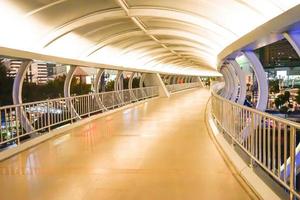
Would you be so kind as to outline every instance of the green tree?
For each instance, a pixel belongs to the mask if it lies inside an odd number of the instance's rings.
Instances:
[[[285,91],[284,94],[282,94],[278,95],[276,99],[275,100],[275,104],[277,108],[278,108],[281,113],[285,113],[286,114],[289,108],[290,107],[291,107],[289,99],[290,99],[290,93],[289,91]],[[283,104],[285,104],[288,103],[289,105],[287,106]]]
[[[13,104],[12,97],[12,93],[13,81],[14,81],[12,77],[7,77],[7,70],[3,63],[0,62],[0,106],[9,105]]]
[[[58,98],[63,96],[63,90],[65,78],[65,74],[64,76],[61,76],[57,77],[53,80],[48,81],[46,84],[40,85],[33,83],[24,82],[23,85],[23,95],[22,93],[23,102],[28,102],[44,100],[49,99]]]
[[[41,100],[48,99],[44,97],[43,92],[39,85],[37,85],[34,83],[24,82],[23,85],[22,95],[22,99],[24,103],[26,102],[39,101]]]
[[[287,102],[289,102],[290,98],[290,92],[289,91],[285,91],[284,94],[284,100]]]
[[[280,109],[280,107],[286,103],[286,97],[282,94],[281,94],[276,97],[274,102],[277,108]]]
[[[42,85],[38,85],[34,83],[27,82],[25,78],[23,85],[22,96],[23,102],[30,102],[44,100],[49,99],[58,98],[63,96],[63,91],[64,83],[66,76],[65,75],[57,77],[53,80],[48,81],[47,83]],[[7,69],[0,59],[0,106],[9,105],[13,105],[12,96],[12,90],[14,78],[7,76]],[[88,94],[91,90],[91,84],[86,84],[81,82],[77,83],[75,78],[73,78],[71,84],[71,94],[81,95],[84,94]]]
[[[123,88],[125,89],[129,89],[128,86],[129,82],[129,78],[127,77],[123,79]]]
[[[133,85],[132,87],[135,88],[139,88],[140,78],[141,77],[135,77],[133,80],[132,86]]]
[[[275,80],[269,80],[269,85],[270,93],[279,93],[280,92],[279,87],[279,80],[277,79]]]
[[[33,83],[24,82],[23,87],[23,94],[22,94],[24,103],[25,102],[30,102],[43,100],[56,98],[63,97],[64,93],[63,89],[64,87],[64,82],[66,77],[64,74],[63,76],[59,76],[57,77],[53,80],[48,81],[46,84],[40,85]],[[80,81],[79,80],[79,84],[74,77],[71,82],[71,94],[76,95],[80,95],[87,94],[92,91],[91,90],[91,86],[90,84],[86,84]]]
[[[48,81],[48,82],[45,86],[44,84],[44,89],[43,89],[46,94],[45,97],[48,98],[55,98],[62,97],[63,95],[63,90],[65,78],[66,77],[64,74],[63,76],[59,76],[57,77],[53,80]]]
[[[88,94],[90,91],[91,93],[91,85],[89,84],[81,83],[83,82],[77,83],[72,81],[71,86],[71,94],[79,95]]]
[[[115,90],[114,89],[114,85],[115,81],[114,80],[110,80],[106,82],[105,89],[106,92],[111,91]]]

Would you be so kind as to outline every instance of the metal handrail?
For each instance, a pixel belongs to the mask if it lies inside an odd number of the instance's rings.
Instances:
[[[241,105],[235,102],[229,100],[217,94],[217,91],[216,91],[212,89],[212,91],[211,89],[212,95],[216,95],[221,99],[226,102],[242,108],[250,112],[253,112],[257,114],[263,115],[269,118],[276,120],[281,121],[291,126],[298,127],[300,130],[300,123],[295,122],[282,118],[278,117],[268,113],[264,112],[261,111],[253,108]]]
[[[155,97],[159,95],[159,90],[157,86],[147,87],[99,93],[94,93],[63,98],[50,99],[42,101],[38,101],[14,105],[0,107],[0,151],[6,149],[6,147],[11,147],[20,145],[23,142],[47,133],[52,130],[67,124],[69,124],[87,117],[132,103],[149,98]],[[30,130],[25,128],[29,126],[33,127]]]
[[[150,86],[152,87],[148,87],[138,88],[128,89],[117,91],[112,91],[97,93],[92,93],[80,95],[76,95],[68,97],[62,97],[51,99],[36,101],[32,102],[28,102],[20,104],[11,105],[1,106],[0,109],[2,109],[12,107],[23,105],[26,105],[34,103],[40,103],[45,102],[49,100],[53,101],[57,101],[66,99],[70,99],[76,97],[83,97],[91,95],[95,95],[104,94],[112,93],[116,92],[129,91],[143,90],[147,90],[149,88],[154,88],[158,86]]]
[[[212,95],[211,100],[212,110],[211,112],[214,119],[222,130],[227,133],[233,143],[237,145],[249,156],[251,161],[250,165],[257,164],[269,174],[273,179],[287,190],[288,190],[291,200],[295,197],[300,198],[299,188],[296,188],[296,176],[300,169],[300,146],[296,139],[296,135],[300,133],[300,124],[251,108],[238,104],[218,95],[218,90],[223,87],[218,84],[213,86],[211,91]]]
[[[167,90],[172,93],[173,92],[175,92],[183,90],[193,88],[202,86],[201,85],[201,83],[199,82],[195,82],[191,83],[184,83],[178,84],[166,85]]]

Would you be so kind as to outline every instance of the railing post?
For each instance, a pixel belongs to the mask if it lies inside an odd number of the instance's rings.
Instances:
[[[250,137],[250,154],[251,152],[250,161],[250,168],[253,168],[254,164],[254,160],[253,160],[252,156],[254,156],[254,136],[255,128],[255,124],[254,120],[255,120],[254,114],[255,113],[251,112],[251,126],[249,135]]]
[[[115,92],[112,92],[112,98],[113,110],[115,107],[115,102],[114,104],[115,100]]]
[[[17,145],[21,144],[20,143],[20,134],[19,125],[21,125],[20,129],[21,127],[21,129],[23,128],[20,122],[19,123],[20,119],[18,121],[18,115],[16,111],[16,117],[15,115],[16,119],[16,125],[17,139]],[[2,124],[1,117],[1,109],[0,112],[0,134],[1,132],[1,122]],[[19,110],[18,109],[17,106],[15,111]],[[1,138],[3,136],[1,135],[0,135]],[[21,109],[20,107],[19,111]]]
[[[51,129],[50,126],[50,114],[49,110],[50,112],[49,100],[47,100],[47,121],[48,131],[49,133]]]
[[[296,182],[295,173],[295,131],[296,133],[295,127],[289,127],[291,128],[290,143],[290,178],[289,176],[290,180],[290,189],[289,187],[290,193],[290,200],[292,200],[294,199],[294,195],[293,193],[295,190],[295,180]]]
[[[254,170],[256,166],[260,166],[265,172],[272,176],[277,183],[285,188],[290,200],[297,199],[299,193],[297,185],[297,174],[299,167],[297,162],[298,156],[296,149],[300,146],[297,142],[296,135],[300,129],[299,125],[266,113],[249,108],[229,101],[219,96],[217,92],[212,92],[211,102],[212,106],[211,112],[213,116],[215,116],[217,123],[221,128],[223,133],[227,131],[235,137],[230,139],[234,140],[236,145],[240,146],[243,151],[247,153],[249,159],[248,164],[250,169]]]
[[[87,98],[88,98],[87,102],[88,106],[87,104],[88,108],[88,117],[90,117],[90,109],[91,111],[90,106],[90,95],[88,95]]]
[[[107,106],[105,106],[103,97],[103,93],[101,91],[101,99],[103,106],[104,111],[106,107]]]
[[[232,120],[231,126],[232,136],[231,141],[232,139],[231,143],[232,141],[232,147],[236,146],[235,145],[235,143],[234,138],[236,137],[235,126],[235,119],[234,110],[234,106],[235,105],[231,104],[231,122]]]
[[[151,97],[155,96],[154,95],[154,87],[151,87]]]
[[[69,110],[71,115],[71,122],[72,124],[74,119],[73,118],[74,115],[72,107],[72,97],[69,97],[68,100],[68,106],[69,104],[68,108],[71,110]]]
[[[220,122],[222,126],[222,129],[224,127],[223,120],[223,115],[224,105],[223,107],[224,101],[221,101],[221,115]]]

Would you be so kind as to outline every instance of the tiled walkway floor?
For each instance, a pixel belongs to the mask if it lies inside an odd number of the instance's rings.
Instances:
[[[249,199],[247,194],[233,176],[208,135],[204,120],[206,103],[209,97],[209,92],[204,89],[198,89],[176,94],[169,98],[162,98],[113,114],[72,130],[61,136],[50,140],[0,163],[0,199],[7,200],[82,200],[108,200],[193,200],[206,199],[210,200],[227,199]]]

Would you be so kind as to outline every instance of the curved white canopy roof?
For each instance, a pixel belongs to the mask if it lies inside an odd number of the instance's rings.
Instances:
[[[130,68],[159,71],[161,72],[200,75],[208,75],[217,69],[217,55],[228,46],[254,29],[300,3],[300,0],[186,0],[182,1],[166,0],[28,0],[0,0],[0,20],[1,24],[0,39],[0,46],[61,57],[75,59],[90,62],[122,66]]]

